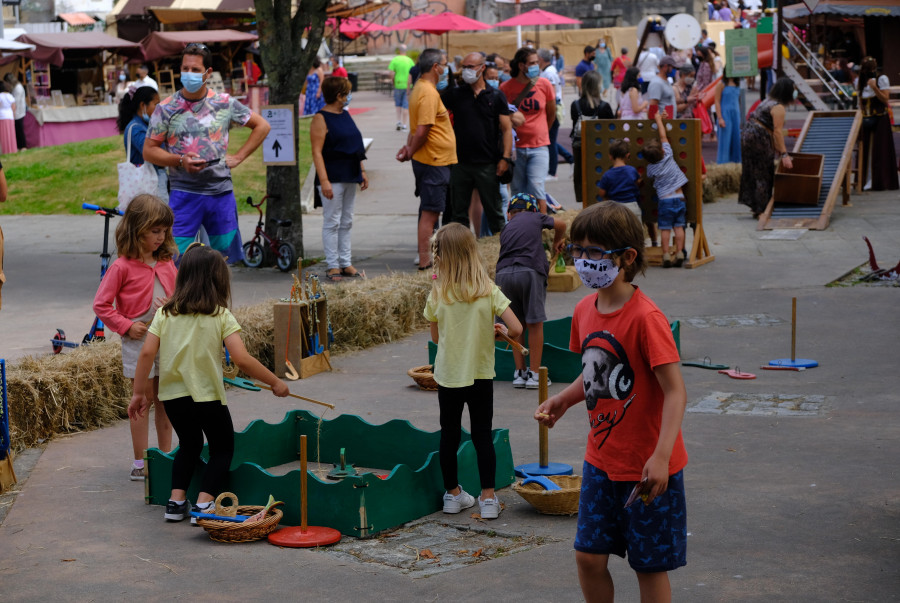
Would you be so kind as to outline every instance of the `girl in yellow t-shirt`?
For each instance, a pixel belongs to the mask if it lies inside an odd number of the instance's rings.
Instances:
[[[173,462],[171,494],[163,517],[170,521],[181,521],[193,511],[208,511],[218,493],[224,489],[234,450],[234,429],[224,393],[221,354],[223,340],[235,364],[251,377],[270,385],[275,396],[284,397],[289,394],[288,386],[248,353],[239,334],[241,328],[227,307],[230,296],[230,273],[222,255],[211,247],[193,243],[182,256],[173,295],[155,314],[139,356],[135,373],[133,395],[128,408],[129,417],[134,420],[146,413],[149,403],[148,375],[154,359],[159,351],[159,397],[179,439],[179,447]],[[187,499],[187,491],[204,442],[204,434],[209,444],[209,460],[201,482],[201,487],[194,507]]]
[[[440,465],[446,491],[443,497],[443,513],[457,513],[475,504],[475,498],[459,487],[457,471],[457,452],[461,438],[461,422],[463,406],[468,404],[471,427],[471,438],[476,451],[482,493],[478,499],[482,519],[498,518],[500,505],[494,491],[496,459],[491,436],[493,407],[494,339],[500,332],[515,338],[522,332],[522,326],[509,306],[510,302],[490,279],[478,255],[475,238],[469,229],[455,222],[440,228],[432,239],[433,284],[427,300],[424,315],[431,323],[432,340],[438,344],[434,373],[438,388],[441,432],[439,450]],[[498,315],[506,325],[493,322]]]

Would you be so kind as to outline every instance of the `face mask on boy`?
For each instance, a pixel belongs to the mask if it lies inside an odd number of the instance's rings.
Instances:
[[[615,280],[619,273],[619,268],[612,259],[594,260],[582,258],[576,258],[574,264],[577,272],[582,281],[587,287],[597,289],[608,288]]]

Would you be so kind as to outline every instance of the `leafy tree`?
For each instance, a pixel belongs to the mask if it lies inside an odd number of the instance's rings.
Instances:
[[[269,103],[293,106],[295,115],[299,115],[299,98],[307,73],[322,42],[328,0],[298,0],[297,12],[291,16],[291,0],[255,0],[261,58],[266,71],[269,88]],[[304,255],[303,246],[302,213],[300,194],[300,177],[298,165],[288,166],[267,166],[267,193],[273,196],[267,201],[266,214],[266,230],[270,236],[275,234],[271,217],[290,218],[294,221],[288,239],[294,246],[300,256]],[[295,136],[295,156],[299,155]]]

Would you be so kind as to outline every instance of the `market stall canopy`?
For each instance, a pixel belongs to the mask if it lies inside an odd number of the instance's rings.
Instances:
[[[883,0],[872,2],[868,1],[864,2],[849,0],[820,0],[812,15],[838,15],[852,17],[900,17],[900,0]],[[811,15],[807,6],[803,2],[786,6],[782,9],[784,18],[791,19],[805,18]]]
[[[157,60],[161,58],[180,55],[186,46],[191,43],[213,44],[218,43],[239,43],[244,44],[256,41],[259,37],[253,34],[228,29],[222,30],[167,32],[153,32],[141,41],[145,59],[149,61]]]
[[[450,31],[467,31],[491,29],[494,26],[464,16],[450,11],[446,11],[439,14],[426,16],[421,19],[416,21],[410,26],[406,26],[402,29],[411,29],[425,32],[430,34],[441,35]],[[390,29],[399,29],[399,24]],[[408,24],[412,20],[407,20],[402,24]]]
[[[36,46],[32,44],[28,44],[6,39],[0,39],[0,52],[18,52],[35,50]]]
[[[534,9],[500,22],[494,26],[499,27],[528,26],[570,25],[581,24],[580,20],[567,17],[551,12],[538,9]]]
[[[140,45],[135,43],[111,36],[101,32],[92,31],[86,32],[24,34],[18,37],[15,41],[36,46],[34,50],[24,53],[27,57],[35,60],[47,62],[57,67],[62,67],[65,58],[64,50],[107,50],[128,56],[140,56]]]
[[[96,20],[94,18],[83,12],[77,12],[73,13],[60,13],[57,18],[72,26],[92,26],[96,24]]]
[[[161,24],[170,24],[202,21],[207,18],[207,13],[213,13],[217,15],[251,16],[255,15],[255,6],[253,0],[119,0],[108,15],[108,20],[112,21],[120,17],[139,16],[152,13]]]

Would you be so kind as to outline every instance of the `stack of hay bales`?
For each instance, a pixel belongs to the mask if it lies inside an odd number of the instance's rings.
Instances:
[[[94,429],[127,417],[127,408],[131,395],[130,381],[122,375],[119,341],[108,341],[81,347],[65,354],[23,358],[7,368],[10,409],[11,441],[18,449],[34,446],[56,435]],[[328,315],[334,334],[333,354],[366,348],[395,341],[428,326],[422,312],[431,286],[430,272],[392,273],[366,280],[360,279],[326,288]],[[257,304],[234,309],[234,315],[242,327],[242,338],[249,352],[270,368],[274,365],[273,299]],[[492,278],[499,253],[499,235],[479,240],[479,253]],[[559,212],[555,217],[570,223],[577,211]],[[550,246],[553,236],[552,231],[544,231],[545,242]]]

